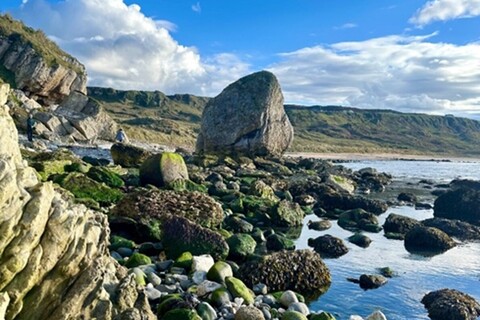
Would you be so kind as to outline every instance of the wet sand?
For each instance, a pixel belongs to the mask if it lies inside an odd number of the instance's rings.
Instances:
[[[316,158],[320,159],[331,160],[353,161],[372,160],[401,160],[410,161],[414,160],[419,161],[445,161],[468,162],[480,162],[480,158],[476,157],[457,157],[453,156],[431,155],[413,155],[394,153],[374,153],[370,154],[360,153],[317,153],[297,152],[295,153],[287,153],[284,155],[291,157]]]

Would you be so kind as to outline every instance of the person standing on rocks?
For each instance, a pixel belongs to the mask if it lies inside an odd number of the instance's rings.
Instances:
[[[28,141],[32,142],[33,140],[33,129],[35,126],[35,121],[32,114],[29,114],[27,121],[27,135]]]
[[[121,127],[117,132],[115,140],[118,142],[123,143],[127,143],[128,141],[128,139],[125,133]]]

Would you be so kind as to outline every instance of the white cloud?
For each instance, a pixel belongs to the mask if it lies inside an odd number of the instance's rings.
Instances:
[[[235,64],[213,57],[204,62],[196,48],[184,46],[178,43],[169,32],[177,27],[169,21],[155,20],[144,15],[137,4],[127,5],[121,0],[67,0],[56,3],[50,3],[45,0],[30,0],[17,10],[14,15],[33,27],[42,29],[64,49],[77,58],[86,66],[89,78],[89,85],[110,86],[119,89],[131,89],[160,90],[167,93],[189,93],[203,95],[215,95],[229,83],[248,73],[249,65],[237,59]]]
[[[480,0],[434,0],[426,3],[423,7],[418,10],[414,16],[410,18],[409,22],[418,26],[423,26],[431,23],[435,21],[443,21],[461,18],[466,18],[480,16]]]
[[[339,30],[344,29],[348,29],[357,28],[358,26],[357,24],[349,22],[350,23],[346,23],[340,26],[333,27],[335,28],[333,29]]]
[[[197,4],[192,5],[192,7],[191,7],[194,12],[201,13],[201,9],[202,11],[201,7],[200,2],[195,3]]]
[[[346,105],[364,108],[375,108],[392,109],[407,112],[448,113],[465,112],[480,112],[480,44],[457,45],[441,43],[433,43],[428,41],[433,34],[426,36],[390,36],[355,42],[345,42],[324,46],[309,47],[281,55],[281,61],[268,68],[278,76],[287,101],[297,103]]]

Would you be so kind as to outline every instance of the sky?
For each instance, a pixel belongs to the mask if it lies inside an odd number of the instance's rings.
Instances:
[[[41,29],[63,49],[78,59],[87,67],[89,85],[137,90],[158,90],[168,94],[187,93],[212,97],[220,93],[227,85],[244,76],[260,70],[269,70],[277,76],[283,91],[286,103],[309,105],[338,105],[365,108],[391,109],[403,112],[417,112],[443,115],[450,114],[480,119],[480,0],[237,0],[0,0],[0,12],[9,13],[34,28]]]

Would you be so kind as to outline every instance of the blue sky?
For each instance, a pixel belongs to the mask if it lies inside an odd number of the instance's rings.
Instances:
[[[249,73],[264,69],[274,72],[280,81],[287,103],[344,105],[365,108],[388,108],[406,112],[447,113],[472,117],[480,117],[480,0],[412,0],[404,1],[382,0],[248,0],[233,1],[205,0],[1,0],[0,11],[7,12],[31,26],[43,30],[64,49],[80,60],[87,68],[90,85],[109,86],[120,89],[159,90],[168,93],[189,93],[210,96],[215,96],[228,84]]]

